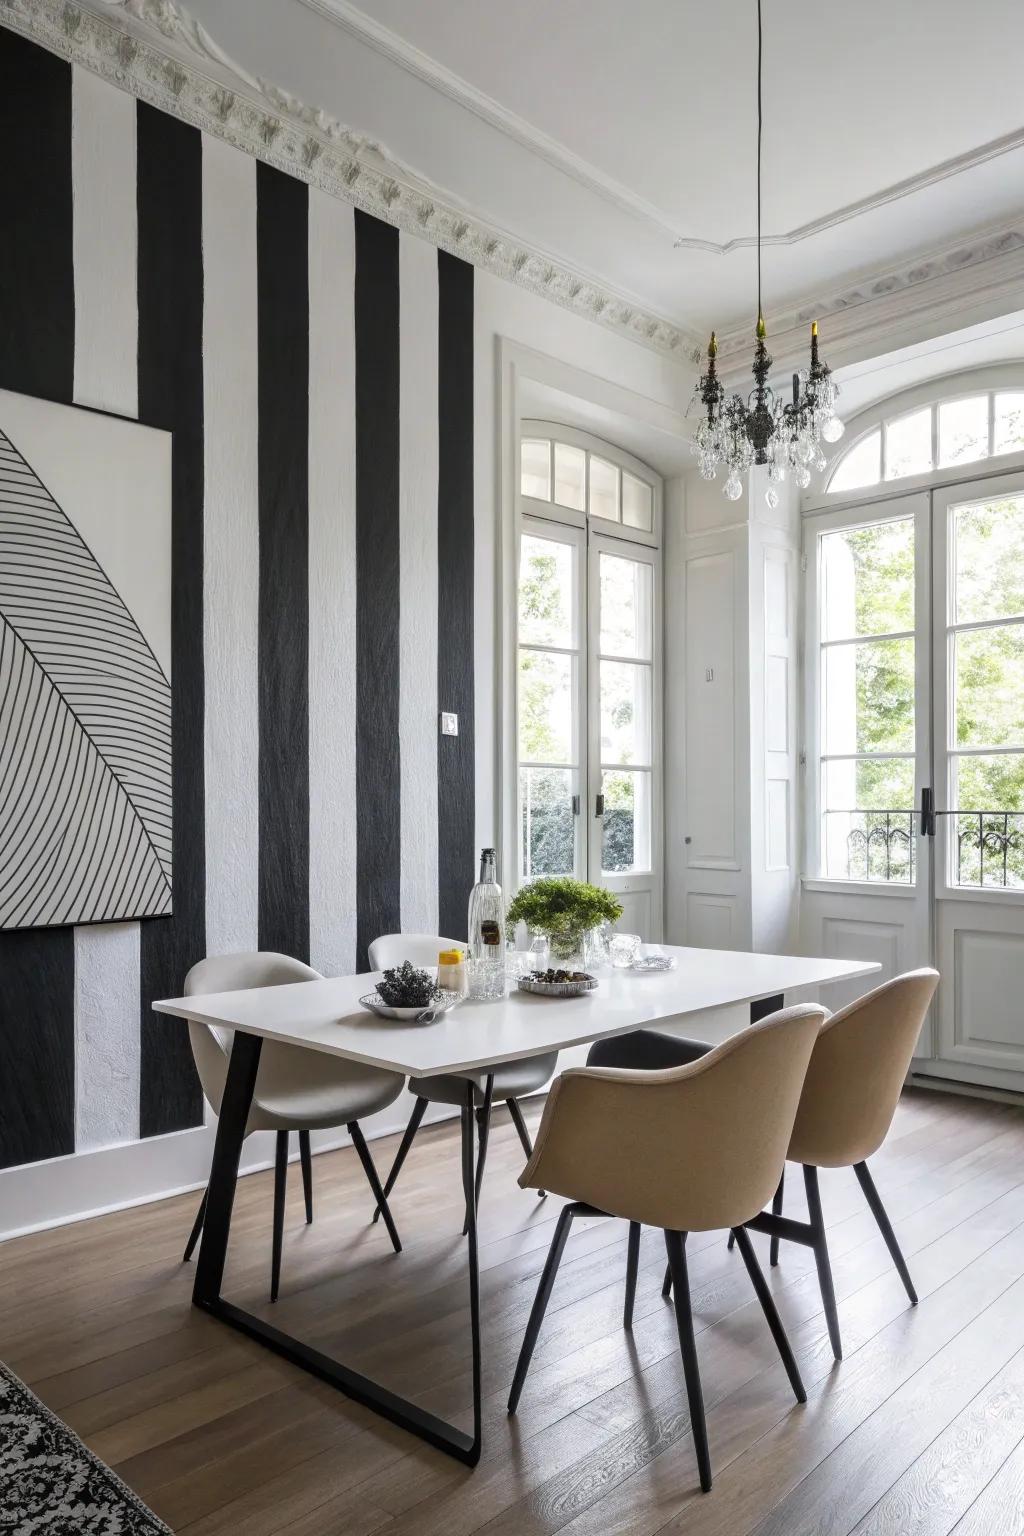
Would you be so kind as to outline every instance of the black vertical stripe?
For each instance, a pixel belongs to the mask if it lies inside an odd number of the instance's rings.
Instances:
[[[460,939],[466,932],[468,894],[475,877],[474,628],[474,272],[468,263],[439,250],[439,361],[438,394],[439,420],[438,537],[438,709],[459,715],[459,735],[438,737],[439,932]]]
[[[356,483],[357,615],[356,671],[357,969],[367,970],[367,946],[377,935],[400,929],[400,883],[401,795],[399,741],[400,656],[399,651],[399,426],[400,396],[399,239],[398,230],[357,209],[355,216]]]
[[[257,223],[259,562],[258,698],[259,702],[259,786],[258,929],[260,946],[309,961],[308,528],[309,311],[308,306],[308,187],[262,162],[257,165]]]
[[[172,431],[172,599],[173,917],[149,920],[141,925],[141,1047],[140,1132],[146,1137],[202,1124],[202,1098],[185,1027],[151,1012],[153,999],[180,994],[187,970],[203,956],[205,945],[204,674],[203,635],[204,503],[202,193],[202,148],[200,131],[140,102],[137,109],[138,335],[139,417],[144,423]]]
[[[0,387],[70,404],[74,372],[74,307],[71,140],[71,65],[0,27],[0,256]],[[72,928],[0,933],[0,1167],[67,1154],[74,1150],[74,938]]]

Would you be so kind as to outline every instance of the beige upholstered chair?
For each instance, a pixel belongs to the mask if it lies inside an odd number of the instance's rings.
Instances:
[[[780,1239],[796,1241],[813,1248],[831,1345],[836,1359],[842,1359],[841,1335],[818,1183],[818,1168],[852,1166],[912,1305],[919,1302],[909,1271],[865,1160],[880,1148],[889,1130],[924,1019],[940,978],[937,971],[925,967],[888,981],[830,1016],[820,1032],[809,1066],[786,1159],[803,1165],[809,1221],[804,1223],[783,1218],[784,1181],[780,1178],[769,1215],[759,1216],[747,1226],[771,1235],[770,1263],[777,1265]],[[627,1296],[636,1283],[636,1263],[631,1250],[627,1267]],[[667,1295],[672,1286],[671,1269],[666,1270],[663,1291]]]
[[[462,1108],[465,1102],[467,1080],[474,1081],[480,1144],[476,1175],[476,1192],[479,1199],[487,1148],[491,1103],[505,1101],[527,1158],[532,1155],[532,1144],[518,1099],[539,1090],[550,1080],[557,1066],[557,1052],[543,1055],[495,1066],[490,1101],[485,1098],[486,1072],[437,1076],[419,1079],[409,1086],[415,1097],[413,1110],[397,1154],[384,1186],[385,1196],[391,1193],[430,1101]],[[465,942],[421,934],[392,934],[379,937],[368,946],[370,970],[377,972],[398,965],[405,959],[420,967],[435,966],[440,950],[466,947]]]
[[[405,1078],[384,1069],[343,1061],[297,1047],[266,1041],[262,1048],[255,1091],[246,1131],[275,1130],[276,1136],[271,1299],[276,1300],[279,1289],[287,1167],[290,1131],[298,1130],[307,1222],[312,1222],[312,1172],[309,1134],[311,1130],[346,1125],[375,1198],[381,1203],[387,1228],[396,1252],[402,1247],[358,1120],[389,1106],[401,1094]],[[274,952],[252,952],[205,958],[190,970],[185,981],[185,995],[198,995],[322,979],[319,973],[296,959]],[[189,1024],[192,1049],[204,1093],[214,1111],[219,1114],[234,1033],[195,1022]],[[202,1229],[207,1198],[205,1192],[183,1258],[189,1260]]]
[[[685,1260],[686,1234],[725,1226],[735,1231],[742,1255],[799,1402],[806,1400],[796,1363],[744,1226],[776,1189],[793,1128],[805,1073],[825,1011],[807,1004],[779,1011],[688,1065],[652,1071],[589,1067],[567,1071],[556,1080],[546,1105],[533,1156],[519,1181],[525,1187],[542,1187],[570,1198],[560,1215],[527,1328],[510,1395],[509,1413],[516,1409],[573,1217],[579,1214],[608,1214],[630,1221],[630,1251],[637,1249],[641,1223],[663,1228],[674,1283],[675,1309],[701,1486],[711,1487],[711,1470]]]

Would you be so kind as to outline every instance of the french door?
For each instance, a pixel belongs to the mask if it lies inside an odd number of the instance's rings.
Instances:
[[[518,570],[517,795],[516,824],[517,884],[545,875],[571,875],[606,887],[618,896],[625,910],[619,926],[657,941],[662,933],[660,558],[657,548],[543,518],[524,516],[521,521]]]
[[[808,725],[816,749],[803,929],[806,941],[880,960],[887,974],[933,962],[942,976],[933,1013],[920,1044],[917,1068],[924,1073],[990,1086],[1024,1089],[1024,669],[1024,474],[982,479],[808,518],[809,622],[814,642],[809,668]]]

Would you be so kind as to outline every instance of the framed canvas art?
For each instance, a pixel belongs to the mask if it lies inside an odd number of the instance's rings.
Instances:
[[[124,418],[0,390],[0,930],[166,916],[172,910],[171,601],[171,435]]]

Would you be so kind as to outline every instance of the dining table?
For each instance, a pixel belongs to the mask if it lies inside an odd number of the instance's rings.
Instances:
[[[756,953],[660,945],[673,968],[660,971],[611,970],[599,973],[597,989],[577,997],[548,997],[511,989],[503,1000],[464,1001],[427,1024],[378,1018],[359,1003],[380,977],[367,973],[155,1001],[156,1013],[234,1033],[216,1133],[203,1236],[193,1285],[192,1304],[470,1467],[478,1463],[482,1446],[482,1360],[475,1168],[478,1130],[475,1109],[482,1081],[488,1101],[493,1071],[497,1065],[651,1027],[717,1044],[768,1011],[830,984],[863,978],[881,969],[874,961]],[[467,1214],[466,1236],[473,1394],[472,1428],[462,1429],[231,1302],[222,1292],[239,1162],[264,1039],[386,1069],[415,1080],[438,1074],[469,1074],[461,1117],[461,1167]]]

